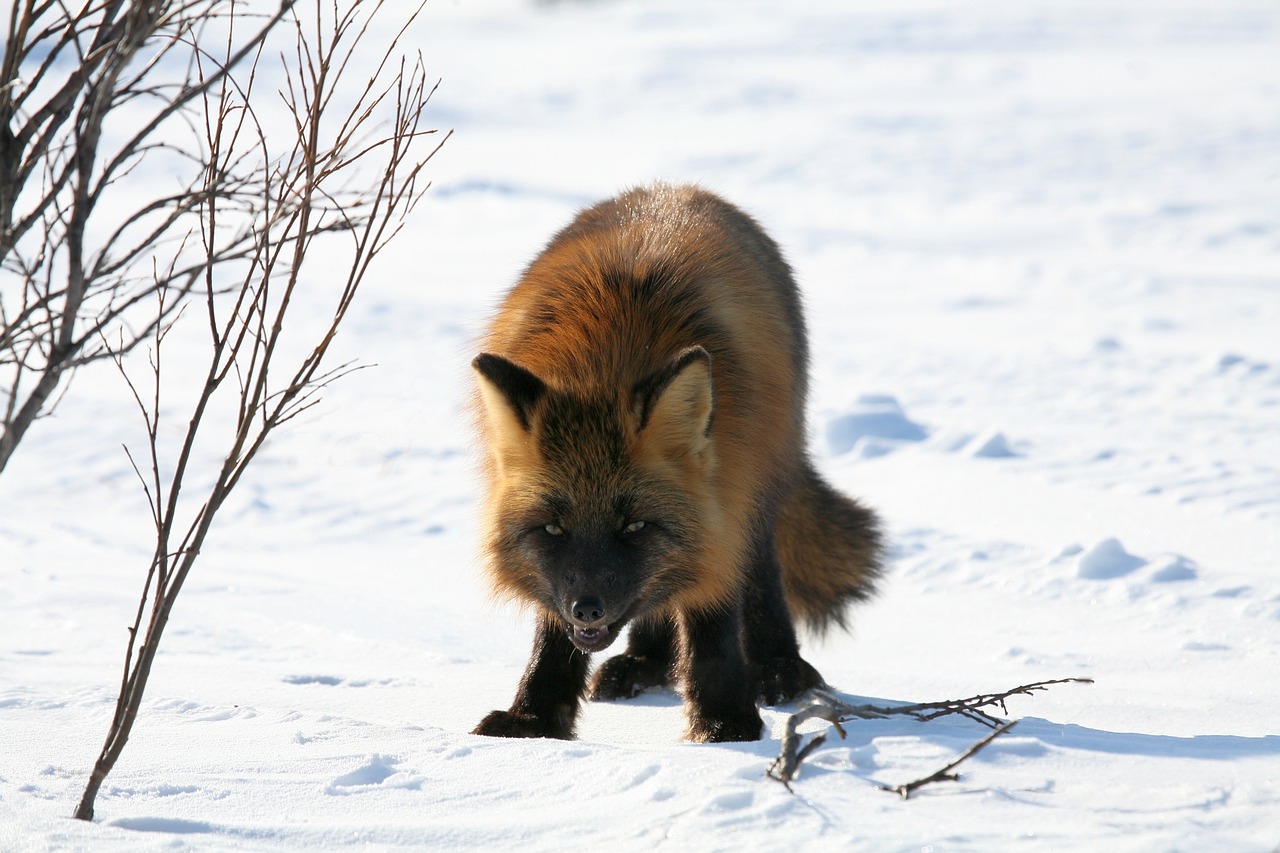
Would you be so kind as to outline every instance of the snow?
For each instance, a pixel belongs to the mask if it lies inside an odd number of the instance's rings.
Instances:
[[[321,406],[274,437],[222,514],[171,619],[132,738],[98,798],[94,824],[69,820],[107,728],[149,551],[147,506],[120,444],[142,448],[143,428],[123,383],[108,365],[82,370],[54,418],[37,423],[0,479],[0,850],[637,849],[743,850],[1273,850],[1280,841],[1280,135],[1280,14],[1271,1],[944,3],[935,0],[705,4],[674,1],[430,3],[411,34],[441,85],[428,115],[456,133],[427,170],[435,184],[378,267],[343,329],[335,359],[374,364],[328,389]],[[932,773],[987,732],[966,719],[856,721],[806,761],[791,793],[764,775],[791,707],[764,709],[768,736],[758,744],[685,745],[679,696],[663,691],[585,708],[578,742],[494,740],[467,734],[484,713],[509,702],[529,651],[530,615],[490,598],[476,567],[477,478],[466,409],[474,336],[519,269],[577,207],[653,178],[699,181],[755,214],[785,249],[805,292],[813,357],[811,442],[819,469],[882,513],[894,542],[882,594],[853,614],[854,632],[804,640],[809,660],[852,701],[913,702],[956,698],[1064,676],[1095,679],[1008,702],[1020,724],[961,767],[961,781],[927,786],[906,802],[878,789]]]
[[[908,442],[920,441],[927,437],[926,429],[906,417],[898,401],[890,395],[876,394],[859,395],[850,412],[829,419],[826,428],[828,450],[835,456],[849,451],[860,458],[883,455]]]
[[[1123,576],[1145,565],[1147,561],[1126,551],[1121,543],[1116,538],[1108,538],[1099,542],[1080,556],[1077,562],[1077,573],[1080,578],[1107,580]]]

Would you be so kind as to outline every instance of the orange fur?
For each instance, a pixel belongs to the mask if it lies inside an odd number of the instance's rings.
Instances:
[[[554,237],[509,292],[483,340],[484,353],[475,362],[488,485],[486,543],[494,590],[537,606],[547,619],[515,706],[480,725],[481,733],[566,735],[572,724],[546,722],[574,703],[553,689],[547,661],[561,625],[581,651],[601,649],[631,619],[644,623],[642,634],[596,692],[612,695],[663,678],[641,653],[648,645],[667,655],[662,625],[679,626],[681,649],[694,639],[708,650],[743,631],[742,648],[767,696],[787,696],[821,679],[797,654],[790,613],[818,628],[842,622],[844,603],[868,596],[879,567],[880,540],[873,514],[828,487],[811,468],[804,447],[808,351],[798,291],[775,243],[743,212],[697,187],[660,185],[634,190],[586,210]],[[694,654],[681,651],[680,668],[714,684],[693,714],[691,738],[749,739],[753,718]]]
[[[698,583],[671,602],[678,606],[710,607],[722,602],[740,586],[740,562],[763,495],[777,492],[796,476],[804,458],[802,450],[804,365],[778,286],[772,279],[772,246],[759,245],[747,222],[726,221],[719,199],[692,187],[660,186],[627,193],[605,209],[589,212],[559,234],[510,293],[484,340],[483,349],[511,360],[543,380],[556,394],[603,401],[628,422],[630,449],[664,483],[689,495],[703,517],[698,526],[705,531]],[[715,407],[711,439],[714,457],[704,471],[666,461],[637,434],[627,395],[638,383],[661,369],[682,350],[699,344],[711,352]],[[521,457],[499,452],[494,455],[491,508],[518,504],[528,484],[556,478],[533,451]],[[649,276],[662,282],[644,302],[614,285],[619,274],[641,283]],[[518,446],[522,437],[492,417],[486,424],[488,445]],[[517,590],[502,561],[490,566],[499,589]],[[502,536],[492,528],[509,508],[490,515],[490,537]]]

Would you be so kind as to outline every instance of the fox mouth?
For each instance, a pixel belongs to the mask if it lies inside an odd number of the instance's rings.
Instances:
[[[605,625],[597,627],[588,627],[570,626],[570,639],[579,650],[588,653],[600,651],[611,645],[616,639],[618,635],[618,625]]]

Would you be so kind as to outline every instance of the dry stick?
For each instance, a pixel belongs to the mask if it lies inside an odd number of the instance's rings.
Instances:
[[[826,741],[826,734],[817,734],[805,746],[800,746],[801,736],[797,730],[799,725],[813,718],[825,719],[834,726],[843,740],[845,733],[840,724],[841,720],[840,711],[830,705],[825,705],[815,699],[810,705],[789,716],[786,722],[780,753],[768,769],[768,775],[783,783],[791,792],[790,782],[794,777],[800,763],[814,750]]]
[[[1028,695],[1045,690],[1051,685],[1069,683],[1094,683],[1090,678],[1065,678],[1032,683],[998,693],[982,694],[962,699],[894,706],[850,705],[827,690],[810,690],[811,703],[787,718],[778,756],[766,771],[768,775],[784,784],[789,789],[801,762],[826,740],[826,733],[818,734],[802,745],[803,736],[796,729],[810,719],[822,719],[831,723],[842,738],[846,735],[840,724],[855,719],[879,719],[900,715],[927,722],[942,716],[955,714],[998,729],[1003,723],[983,709],[998,706],[1003,713],[1007,713],[1006,700],[1015,695]]]
[[[951,762],[928,776],[903,784],[895,786],[880,785],[880,789],[886,791],[899,794],[903,799],[908,799],[911,793],[927,784],[940,781],[959,781],[959,775],[951,772],[957,766],[974,755],[998,737],[1011,729],[1017,724],[1017,720],[1012,720],[995,729],[981,740],[971,746],[963,753]]]

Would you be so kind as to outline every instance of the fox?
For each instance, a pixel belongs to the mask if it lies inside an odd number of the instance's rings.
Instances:
[[[494,313],[473,363],[484,487],[482,548],[494,594],[531,605],[537,617],[532,653],[510,708],[488,713],[473,731],[482,736],[573,739],[582,702],[627,699],[653,687],[680,687],[686,714],[686,741],[739,742],[762,738],[760,706],[786,703],[826,681],[799,653],[798,623],[818,634],[846,625],[847,605],[869,599],[882,572],[883,538],[877,513],[829,485],[814,469],[805,445],[809,354],[799,289],[780,249],[751,216],[700,186],[657,183],[624,192],[581,211],[530,263]],[[626,648],[591,671],[591,656],[611,646],[626,628]]]

